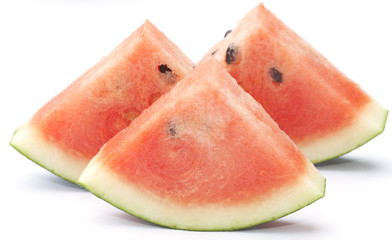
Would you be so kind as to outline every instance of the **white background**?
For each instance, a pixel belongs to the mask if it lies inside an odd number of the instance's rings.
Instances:
[[[143,221],[122,212],[84,190],[55,176],[23,157],[8,145],[14,130],[44,104],[110,51],[148,18],[172,40],[196,63],[211,46],[222,38],[227,29],[231,29],[241,17],[259,3],[259,1],[130,1],[56,0],[0,1],[0,81],[1,112],[0,222],[0,239],[82,239],[201,239],[353,239],[357,237],[369,239],[392,239],[392,156],[391,151],[392,133],[388,122],[384,133],[362,147],[342,157],[316,166],[327,179],[327,192],[324,198],[297,212],[276,221],[239,231],[227,232],[194,232],[166,229]],[[290,1],[265,0],[266,6],[323,54],[387,108],[392,109],[391,85],[392,79],[392,4],[388,1],[306,1],[302,0]]]

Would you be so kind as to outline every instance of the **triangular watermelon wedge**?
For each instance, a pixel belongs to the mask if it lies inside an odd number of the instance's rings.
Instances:
[[[15,132],[10,144],[21,153],[43,167],[57,175],[72,182],[76,182],[84,168],[104,143],[125,127],[162,94],[167,92],[183,77],[193,69],[193,63],[181,52],[179,48],[152,24],[146,20],[144,24],[127,38],[108,55],[35,113],[32,118]]]
[[[181,81],[168,93],[164,95],[145,111],[126,128],[106,143],[88,165],[79,179],[79,183],[94,194],[121,209],[138,217],[157,224],[173,228],[193,230],[226,230],[243,228],[273,220],[293,212],[324,196],[325,180],[311,162],[307,160],[292,141],[278,126],[255,100],[241,88],[213,57],[200,63],[195,70]]]
[[[260,103],[278,124],[282,130],[288,134],[310,160],[315,163],[324,161],[344,154],[360,146],[384,131],[388,111],[361,89],[358,85],[348,78],[325,58],[283,23],[261,3],[245,16],[237,25],[233,31],[228,31],[224,39],[211,48],[207,56],[213,55],[239,83],[250,94]]]

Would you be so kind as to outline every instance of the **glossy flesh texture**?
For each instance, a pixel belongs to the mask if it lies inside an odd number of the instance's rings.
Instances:
[[[82,185],[93,193],[121,209],[139,217],[158,224],[174,228],[200,230],[223,230],[243,228],[278,218],[301,208],[322,197],[324,193],[325,180],[256,101],[239,87],[233,78],[219,65],[213,57],[199,64],[194,71],[145,111],[128,127],[107,142],[89,164],[79,180]]]
[[[11,144],[22,153],[47,169],[75,183],[81,172],[91,158],[99,151],[100,147],[118,132],[129,125],[140,113],[164,93],[168,92],[181,79],[193,69],[193,63],[180,51],[176,45],[172,42],[150,22],[146,21],[143,25],[127,38],[108,55],[35,113],[31,120],[17,130]],[[159,68],[162,64],[170,68],[170,72],[162,72]]]
[[[261,4],[246,15],[230,33],[220,42],[215,45],[208,54],[215,56],[240,85],[258,101],[278,124],[281,129],[286,132],[312,162],[320,162],[338,156],[355,148],[371,139],[383,131],[387,115],[387,111],[376,102],[355,83],[348,78],[325,58],[283,23]],[[358,130],[363,134],[357,134]]]

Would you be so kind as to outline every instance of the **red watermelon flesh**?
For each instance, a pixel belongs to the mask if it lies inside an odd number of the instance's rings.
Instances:
[[[240,85],[258,101],[278,124],[282,130],[286,132],[312,162],[320,162],[343,154],[365,143],[383,131],[387,116],[387,111],[311,46],[283,23],[262,4],[252,10],[241,20],[233,31],[227,33],[224,39],[213,47],[208,54],[215,56]]]
[[[123,130],[105,144],[89,164],[79,179],[79,183],[94,194],[126,212],[155,223],[173,228],[199,230],[225,230],[242,228],[273,220],[297,210],[322,197],[324,193],[325,180],[288,137],[253,98],[242,89],[214,58],[209,58],[200,63],[196,69],[147,109],[127,128]]]
[[[183,77],[193,69],[193,63],[182,53],[178,47],[153,25],[148,20],[143,25],[128,37],[108,55],[40,109],[28,122],[17,130],[11,142],[16,149],[43,167],[68,180],[76,182],[81,172],[90,160],[99,150],[101,146],[118,132],[129,125],[143,110],[149,106],[161,95],[167,92]]]

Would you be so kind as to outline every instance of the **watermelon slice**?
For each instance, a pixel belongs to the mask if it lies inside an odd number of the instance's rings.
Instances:
[[[360,146],[384,131],[387,115],[387,111],[356,84],[348,78],[325,58],[283,23],[262,4],[252,10],[241,20],[233,31],[228,31],[224,39],[213,47],[207,55],[214,55],[239,84],[258,101],[278,124],[281,129],[287,133],[309,159],[315,163],[324,161],[346,153]]]
[[[10,144],[25,156],[52,172],[72,182],[76,182],[85,166],[98,151],[103,144],[125,127],[162,94],[169,91],[179,80],[193,69],[193,63],[181,52],[179,48],[152,24],[147,20],[143,25],[126,39],[108,55],[40,109],[30,120],[15,132]]]
[[[276,219],[299,209],[322,197],[325,189],[325,180],[311,162],[307,160],[292,141],[278,126],[258,103],[240,87],[212,56],[200,63],[195,70],[181,81],[168,93],[164,95],[145,111],[126,128],[106,143],[88,165],[79,180],[80,184],[100,198],[129,213],[148,221],[172,228],[195,230],[226,230],[243,228]]]

